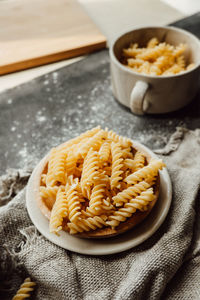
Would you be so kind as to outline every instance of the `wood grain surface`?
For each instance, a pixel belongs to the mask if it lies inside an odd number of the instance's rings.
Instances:
[[[45,64],[64,59],[81,55],[101,49],[106,46],[106,39],[86,13],[79,3],[75,0],[36,0],[32,1],[22,0],[14,0],[10,1],[4,1],[0,2],[0,75]]]

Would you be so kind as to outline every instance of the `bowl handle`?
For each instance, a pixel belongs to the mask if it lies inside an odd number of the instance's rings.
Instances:
[[[130,97],[130,108],[133,113],[140,115],[144,115],[145,112],[143,106],[143,102],[147,91],[149,87],[149,84],[143,81],[137,81],[135,85],[132,90]]]

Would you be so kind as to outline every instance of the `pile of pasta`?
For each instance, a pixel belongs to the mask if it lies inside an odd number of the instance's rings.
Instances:
[[[57,233],[64,228],[68,230],[71,234],[75,234],[83,232],[93,231],[100,228],[109,227],[113,229],[132,216],[137,210],[144,212],[148,210],[149,204],[155,199],[154,186],[158,176],[158,171],[164,167],[162,160],[152,159],[148,162],[145,156],[139,151],[133,148],[131,140],[125,137],[120,136],[111,130],[104,130],[99,127],[96,127],[75,138],[51,150],[48,160],[48,165],[45,172],[41,176],[40,194],[44,202],[48,204],[51,210],[50,223],[50,232]]]
[[[193,68],[194,64],[192,63],[187,65],[183,54],[186,49],[186,44],[180,44],[176,46],[171,45],[164,42],[160,43],[158,39],[155,37],[151,39],[147,44],[146,48],[139,48],[137,43],[130,44],[130,45],[127,49],[123,49],[123,63],[132,69],[137,72],[142,73],[153,75],[171,75],[180,73]]]

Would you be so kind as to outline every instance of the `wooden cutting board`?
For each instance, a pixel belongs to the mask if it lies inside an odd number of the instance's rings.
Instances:
[[[106,39],[86,13],[81,5],[75,0],[35,0],[31,1],[25,0],[8,0],[4,1],[0,1],[0,75],[45,64],[88,53],[106,47]]]

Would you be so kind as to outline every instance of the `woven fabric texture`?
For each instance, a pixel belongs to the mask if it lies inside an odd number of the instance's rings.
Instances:
[[[182,139],[177,139],[179,146],[173,146],[171,151],[164,150],[162,157],[167,166],[173,185],[173,195],[172,204],[168,215],[164,223],[154,235],[142,244],[128,251],[110,256],[100,256],[96,257],[81,255],[59,248],[40,235],[31,222],[26,210],[25,199],[25,189],[23,189],[5,205],[0,208],[0,299],[11,299],[26,276],[30,276],[36,283],[37,287],[33,294],[33,299],[44,300],[56,299],[60,300],[73,299],[96,300],[126,300],[131,299],[138,300],[148,299],[152,300],[157,299],[200,299],[200,165],[200,130],[191,131],[179,129],[179,138],[182,131]],[[171,142],[175,143],[172,137]]]

